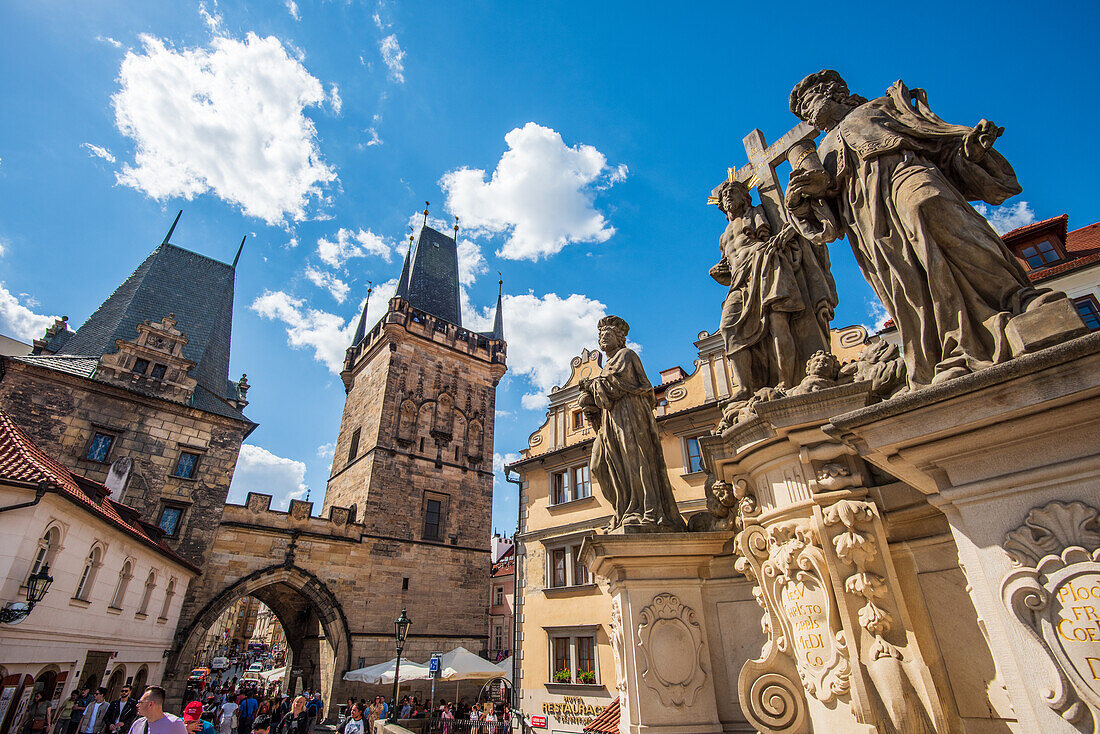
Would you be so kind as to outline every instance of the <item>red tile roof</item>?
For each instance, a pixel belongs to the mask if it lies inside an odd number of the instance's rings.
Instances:
[[[1096,250],[1100,250],[1100,222],[1098,222],[1070,232],[1066,235],[1066,248],[1068,252],[1077,253],[1090,253]]]
[[[594,719],[585,726],[583,730],[584,734],[619,734],[620,714],[620,699],[616,698]]]
[[[199,569],[156,541],[139,523],[129,519],[135,517],[135,511],[110,499],[110,491],[101,484],[74,474],[48,455],[21,430],[4,411],[0,410],[0,480],[32,484],[44,484],[103,520],[181,564],[195,571]]]
[[[1023,239],[1054,224],[1059,231],[1063,240],[1065,239],[1068,222],[1068,214],[1063,214],[1058,216],[1035,222],[1012,230],[1002,235],[1002,240],[1006,241]]]

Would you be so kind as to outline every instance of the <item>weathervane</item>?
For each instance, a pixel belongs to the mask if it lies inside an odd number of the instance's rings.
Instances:
[[[423,212],[424,220],[423,225],[427,227],[429,212],[430,202],[425,201],[425,209]]]
[[[454,239],[457,244],[457,239],[459,228],[459,217],[456,215],[454,218],[455,222],[453,227],[454,233]]]

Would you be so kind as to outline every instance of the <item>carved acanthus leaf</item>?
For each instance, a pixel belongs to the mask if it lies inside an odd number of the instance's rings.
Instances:
[[[1052,502],[1043,507],[1031,509],[1022,526],[1005,534],[1004,547],[1016,565],[1035,567],[1044,556],[1060,554],[1068,546],[1078,546],[1090,551],[1100,548],[1100,511],[1081,502],[1064,503]]]

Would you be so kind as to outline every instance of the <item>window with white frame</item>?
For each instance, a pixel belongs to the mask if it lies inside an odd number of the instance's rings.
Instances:
[[[550,505],[557,505],[591,496],[591,485],[589,465],[585,463],[567,468],[551,474]]]
[[[547,588],[560,588],[592,584],[592,577],[585,567],[581,560],[580,543],[567,543],[558,545],[553,545],[547,548],[547,566],[546,584]]]
[[[120,573],[116,589],[109,607],[115,609],[121,609],[128,586],[129,582],[133,575],[132,573],[133,565],[131,561],[127,560],[124,564]]]
[[[103,551],[100,546],[93,546],[87,558],[75,593],[73,598],[82,601],[88,601],[99,569],[102,565],[102,559]]]
[[[549,654],[550,666],[549,677],[550,683],[565,684],[599,684],[596,638],[596,626],[574,628],[548,628]]]
[[[702,459],[699,444],[699,436],[694,436],[690,437],[685,437],[682,441],[682,445],[684,457],[684,465],[685,473],[693,473],[703,471]]]
[[[495,625],[493,639],[494,644],[493,651],[499,651],[503,649],[503,627],[499,625]]]
[[[498,606],[503,604],[503,598],[504,590],[503,586],[496,586],[494,593],[494,605]]]

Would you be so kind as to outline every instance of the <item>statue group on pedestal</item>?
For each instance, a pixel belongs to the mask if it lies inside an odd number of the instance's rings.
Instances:
[[[998,205],[1022,190],[1011,166],[992,146],[1004,130],[985,119],[973,127],[945,123],[930,110],[924,91],[896,82],[884,96],[869,101],[850,92],[838,72],[827,70],[806,76],[790,93],[790,109],[803,123],[766,151],[759,130],[745,139],[751,165],[730,175],[711,195],[728,220],[719,241],[721,257],[709,274],[728,289],[721,310],[720,330],[735,390],[725,405],[717,434],[750,417],[758,402],[816,391],[848,381],[869,381],[878,398],[947,381],[1017,356],[1024,347],[1008,335],[1011,319],[1065,299],[1065,294],[1032,287],[1020,264],[971,201]],[[609,530],[635,532],[684,529],[668,480],[653,415],[653,391],[636,353],[626,347],[627,323],[611,315],[600,321],[600,345],[609,359],[600,376],[581,382],[583,412],[597,432],[589,468],[615,510]],[[830,352],[830,324],[838,299],[827,246],[843,236],[849,240],[858,264],[901,334],[901,349],[880,339],[871,340],[855,363],[841,366]],[[784,193],[774,170],[784,159],[793,167]],[[750,187],[758,186],[762,204],[753,206]]]

